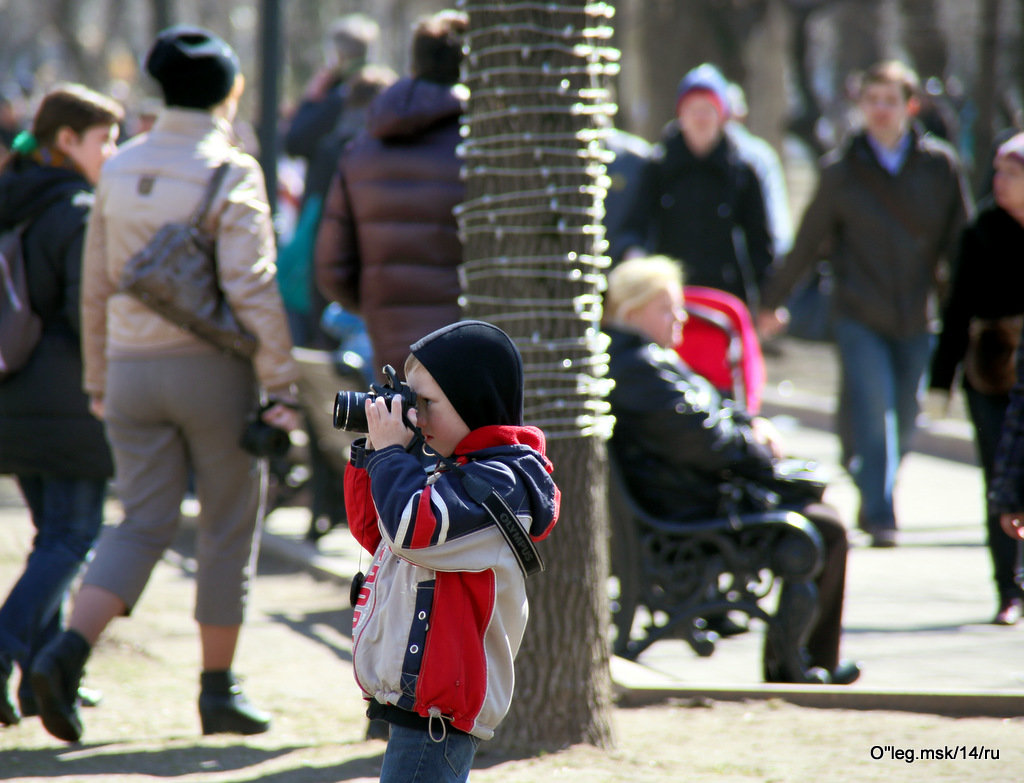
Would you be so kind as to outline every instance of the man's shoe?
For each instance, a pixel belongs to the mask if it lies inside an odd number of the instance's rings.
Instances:
[[[44,727],[54,736],[67,742],[78,742],[83,732],[83,728],[78,710],[78,690],[91,649],[89,643],[75,630],[68,630],[63,632],[41,650],[36,656],[32,666],[30,680]]]
[[[243,693],[237,680],[230,671],[201,672],[201,689],[199,699],[199,710],[203,734],[232,733],[247,735],[262,733],[270,728],[271,716],[251,704]]]
[[[721,614],[705,618],[706,630],[716,632],[720,637],[725,638],[740,635],[750,631],[748,624],[737,622],[727,614]]]
[[[8,683],[10,676],[10,670],[6,673],[0,673],[0,724],[5,725],[15,725],[19,723],[22,716],[17,707],[11,700],[8,693]]]
[[[830,680],[830,673],[824,668],[817,666],[808,666],[803,672],[786,671],[775,662],[770,663],[766,662],[764,672],[765,683],[784,684],[808,684],[812,685],[829,684]]]
[[[830,680],[832,685],[849,685],[856,681],[861,676],[861,670],[859,664],[853,661],[843,660],[830,673]]]
[[[998,625],[1009,626],[1016,625],[1021,619],[1024,612],[1024,602],[1019,598],[1012,598],[1002,602],[999,609],[991,623]]]
[[[897,530],[888,528],[880,528],[871,531],[871,548],[892,548],[897,546]]]

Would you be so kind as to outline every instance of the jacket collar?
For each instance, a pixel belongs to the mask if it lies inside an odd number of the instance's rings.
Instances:
[[[224,119],[215,115],[208,111],[170,107],[166,107],[159,114],[150,133],[166,133],[178,135],[203,136],[211,132],[218,132],[226,136],[229,140],[234,141],[234,135],[231,125]]]
[[[860,130],[850,141],[849,154],[854,155],[862,160],[867,161],[881,170],[886,171],[879,162],[872,148],[866,130]],[[908,130],[909,144],[905,157],[899,171],[904,171],[917,155],[921,146],[923,134],[913,123]]]

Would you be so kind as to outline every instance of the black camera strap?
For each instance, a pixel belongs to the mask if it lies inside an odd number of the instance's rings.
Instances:
[[[526,578],[544,570],[544,563],[531,538],[519,523],[515,514],[504,499],[484,480],[469,474],[457,467],[463,485],[470,497],[482,505],[503,535],[514,554]]]
[[[468,473],[452,459],[437,455],[440,461],[454,473],[458,475],[468,495],[476,502],[481,504],[490,516],[510,547],[525,577],[529,577],[544,570],[544,563],[531,538],[519,523],[517,516],[505,500],[484,480]],[[421,438],[422,434],[418,427],[413,427],[414,432]]]

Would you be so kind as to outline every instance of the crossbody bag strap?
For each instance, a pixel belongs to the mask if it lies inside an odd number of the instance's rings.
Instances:
[[[229,163],[225,161],[216,169],[208,182],[202,199],[199,203],[189,219],[189,225],[198,230],[212,205],[213,200],[219,190],[230,167]]]
[[[531,538],[519,523],[517,517],[506,501],[483,479],[473,476],[458,468],[458,472],[464,487],[472,499],[481,504],[495,523],[513,552],[524,575],[528,577],[544,570],[544,563]]]

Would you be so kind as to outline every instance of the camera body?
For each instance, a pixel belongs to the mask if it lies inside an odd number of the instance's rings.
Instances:
[[[408,411],[416,406],[417,398],[416,393],[405,383],[398,380],[396,371],[391,365],[387,365],[382,369],[388,380],[384,385],[372,384],[370,392],[360,392],[344,390],[337,393],[334,406],[333,425],[335,429],[364,433],[368,432],[368,424],[365,412],[365,403],[367,399],[372,400],[381,397],[388,401],[389,408],[392,404],[392,398],[397,397],[401,400],[403,421],[412,430],[412,426],[407,417]]]
[[[262,420],[261,415],[277,402],[272,400],[260,406],[259,410],[248,419],[240,441],[241,447],[250,454],[257,457],[278,458],[285,456],[289,450],[291,445],[290,437],[287,431],[271,425]]]

